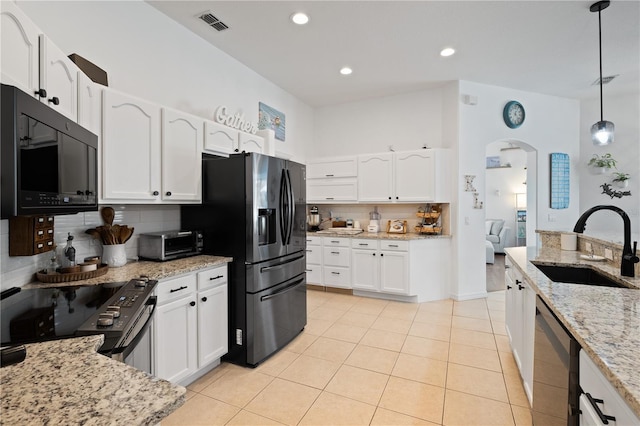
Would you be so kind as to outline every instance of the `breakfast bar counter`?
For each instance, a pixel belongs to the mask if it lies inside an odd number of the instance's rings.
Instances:
[[[103,334],[84,337],[51,341],[26,345],[26,358],[23,362],[0,369],[1,423],[8,425],[45,424],[140,425],[156,425],[185,402],[186,389],[150,375],[127,365],[97,353],[104,340]]]

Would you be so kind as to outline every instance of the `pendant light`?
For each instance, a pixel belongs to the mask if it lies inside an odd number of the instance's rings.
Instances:
[[[590,6],[590,12],[598,12],[599,26],[599,42],[600,86],[600,121],[592,125],[591,130],[591,134],[594,145],[601,146],[608,145],[614,141],[614,125],[612,122],[603,120],[603,96],[602,65],[602,49],[601,26],[601,11],[607,8],[610,4],[610,0],[603,0],[595,3]]]

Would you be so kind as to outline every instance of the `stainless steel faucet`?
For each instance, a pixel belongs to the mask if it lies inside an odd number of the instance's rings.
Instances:
[[[610,205],[598,205],[589,209],[582,214],[576,223],[573,231],[577,233],[583,233],[585,228],[587,219],[596,211],[601,210],[610,210],[616,212],[622,217],[624,224],[624,242],[621,263],[621,276],[634,277],[635,268],[634,264],[639,262],[640,258],[636,255],[637,249],[637,241],[634,241],[633,250],[631,248],[631,226],[629,217],[623,210],[616,206]]]

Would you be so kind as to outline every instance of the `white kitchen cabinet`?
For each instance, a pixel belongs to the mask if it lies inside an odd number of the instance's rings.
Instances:
[[[48,103],[49,106],[72,120],[77,121],[77,114],[78,84],[77,80],[80,69],[67,56],[63,51],[50,41],[45,35],[41,34],[39,39],[40,45],[40,88],[46,90],[46,96],[40,98],[42,101]]]
[[[261,153],[265,153],[265,142],[264,137],[247,133],[241,132],[235,129],[209,120],[205,120],[203,151],[209,153],[219,155],[227,156],[231,154],[244,151]]]
[[[196,291],[197,285],[195,273],[182,277],[161,281],[156,290],[158,298],[154,326],[154,337],[155,375],[176,384],[196,372],[198,359],[197,348],[197,314]]]
[[[201,160],[204,120],[198,117],[168,108],[162,108],[162,150],[161,154],[162,162],[162,175],[161,180],[162,194],[161,199],[165,202],[201,202]]]
[[[198,289],[198,368],[202,368],[215,362],[228,352],[228,331],[227,327],[228,321],[228,290],[227,265],[197,273]]]
[[[187,385],[213,368],[228,349],[228,283],[227,264],[175,278],[161,281],[156,289],[158,299],[153,329],[154,335],[154,363],[156,376],[178,384]]]
[[[39,36],[41,32],[37,26],[11,1],[0,1],[0,64],[0,77],[3,84],[12,85],[35,97],[39,89]]]
[[[534,362],[533,355],[534,347],[536,300],[535,292],[523,278],[521,273],[514,267],[511,259],[507,256],[505,263],[506,270],[505,277],[506,290],[505,301],[505,326],[515,360],[520,372],[524,388],[530,403],[532,402],[533,380],[533,366]]]
[[[358,239],[352,239],[352,285],[354,289],[386,293],[409,295],[409,245],[407,241]]]
[[[579,399],[580,417],[580,424],[587,426],[601,426],[605,424],[598,414],[598,410],[604,415],[608,416],[607,421],[609,426],[622,425],[640,425],[640,420],[623,399],[584,350],[581,350],[579,356],[579,381],[582,392]],[[589,395],[592,400],[589,400]]]
[[[307,236],[306,241],[306,280],[308,284],[322,285],[322,237],[312,236]]]
[[[349,238],[324,237],[322,250],[323,268],[323,284],[328,287],[351,288],[351,251]]]
[[[105,87],[103,95],[102,180],[102,200],[109,202],[151,203],[160,200],[161,180],[160,106]]]
[[[78,72],[78,115],[77,120],[79,124],[98,136],[97,165],[98,165],[97,176],[102,176],[101,171],[102,157],[101,159],[102,131],[102,87],[94,82],[82,72]],[[102,189],[99,182],[95,186],[98,190],[98,197],[101,198],[101,193]],[[93,180],[93,174],[89,174],[89,178]]]
[[[432,201],[443,202],[449,200],[448,181],[450,180],[447,175],[449,156],[448,151],[443,149],[423,149],[423,150],[362,155],[358,157],[358,202],[427,202]]]
[[[333,157],[307,162],[307,201],[317,203],[333,203],[356,202],[358,199],[358,183],[357,178],[358,174],[357,161],[357,157],[352,156],[348,157]]]

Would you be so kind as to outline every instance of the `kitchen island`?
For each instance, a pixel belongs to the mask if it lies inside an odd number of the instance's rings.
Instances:
[[[50,341],[26,345],[27,355],[23,362],[0,369],[1,424],[12,425],[38,424],[149,425],[156,424],[183,404],[185,400],[186,388],[158,379],[127,365],[97,353],[104,340],[104,335]]]
[[[519,247],[506,249],[507,254],[516,268],[535,292],[549,306],[560,321],[571,333],[591,360],[595,363],[604,377],[608,380],[635,415],[640,419],[640,358],[637,353],[640,346],[640,278],[620,277],[619,265],[585,260],[579,256],[584,253],[576,251],[566,251],[550,247]],[[587,265],[626,284],[628,288],[616,288],[554,282],[547,278],[532,262],[550,265]]]

